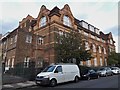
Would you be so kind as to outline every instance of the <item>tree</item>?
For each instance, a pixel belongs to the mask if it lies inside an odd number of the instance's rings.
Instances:
[[[66,34],[66,33],[62,35],[56,35],[56,39],[57,43],[55,44],[56,58],[57,62],[69,63],[73,63],[74,61],[79,67],[80,61],[86,61],[91,59],[92,58],[91,54],[89,50],[85,50],[84,39],[83,35],[77,32],[75,32],[71,31],[71,32]]]
[[[112,52],[108,55],[108,65],[119,65],[120,67],[120,61],[119,56],[120,58],[120,53]]]

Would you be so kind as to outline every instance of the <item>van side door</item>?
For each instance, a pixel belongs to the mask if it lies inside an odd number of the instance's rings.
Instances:
[[[59,66],[55,69],[54,74],[55,78],[57,79],[57,83],[65,82],[64,81],[64,76],[62,68],[62,66]]]

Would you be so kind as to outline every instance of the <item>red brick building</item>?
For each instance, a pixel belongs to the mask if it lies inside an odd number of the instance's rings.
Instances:
[[[79,20],[74,17],[71,11],[69,6],[67,4],[61,9],[60,9],[57,7],[55,7],[51,10],[47,9],[44,5],[42,6],[38,15],[37,18],[33,18],[33,17],[29,15],[21,21],[20,20],[19,25],[16,29],[9,33],[5,36],[4,35],[2,39],[2,43],[3,49],[2,47],[3,55],[3,59],[5,63],[6,67],[10,68],[8,67],[14,68],[14,66],[18,63],[22,62],[26,62],[26,64],[25,66],[27,67],[29,63],[27,62],[33,61],[37,64],[34,65],[37,67],[41,67],[43,64],[43,59],[44,61],[44,62],[53,63],[55,62],[55,51],[54,47],[55,41],[55,35],[56,33],[60,35],[64,34],[62,33],[67,33],[73,30],[80,31],[77,33],[82,33],[85,37],[86,41],[85,42],[86,49],[90,49],[94,58],[85,62],[83,62],[79,63],[82,65],[93,66],[102,66],[107,65],[107,60],[109,52],[114,51],[115,51],[115,44],[114,46],[115,41],[113,40],[112,33],[105,34],[100,30],[94,26],[82,20]]]

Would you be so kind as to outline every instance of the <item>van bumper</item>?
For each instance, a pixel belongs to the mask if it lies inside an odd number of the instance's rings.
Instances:
[[[50,81],[49,78],[41,78],[43,79],[36,78],[36,80],[35,81],[37,85],[49,85]]]

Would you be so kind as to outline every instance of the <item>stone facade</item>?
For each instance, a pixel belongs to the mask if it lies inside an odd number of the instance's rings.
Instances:
[[[90,49],[94,58],[86,62],[82,62],[80,63],[81,65],[94,66],[102,66],[107,65],[107,59],[109,52],[114,51],[115,51],[115,44],[114,46],[115,41],[113,40],[112,33],[105,34],[97,28],[90,24],[82,20],[79,20],[74,17],[71,11],[69,6],[67,4],[61,9],[60,9],[57,7],[55,7],[51,10],[47,9],[46,6],[43,5],[41,8],[37,18],[33,18],[33,17],[29,15],[21,21],[20,22],[18,28],[11,32],[9,34],[2,38],[3,46],[3,58],[6,64],[6,66],[13,67],[18,63],[22,62],[26,62],[35,61],[36,67],[40,66],[37,64],[41,63],[42,65],[42,61],[39,60],[44,60],[44,62],[53,63],[55,63],[56,62],[55,57],[55,51],[54,47],[55,41],[55,34],[60,34],[71,32],[69,31],[74,30],[78,32],[78,33],[82,33],[85,37],[85,41],[86,49]]]

